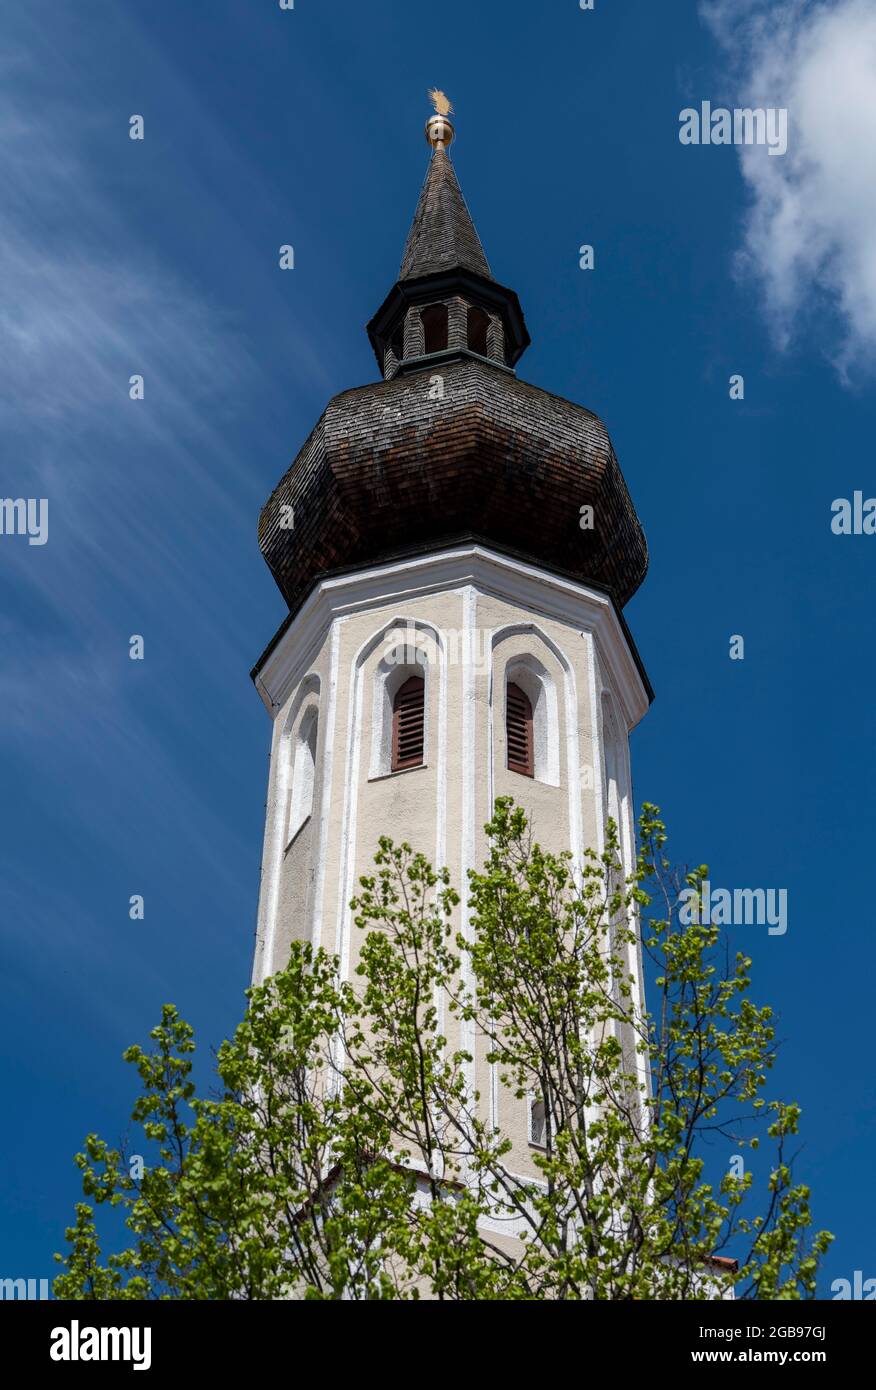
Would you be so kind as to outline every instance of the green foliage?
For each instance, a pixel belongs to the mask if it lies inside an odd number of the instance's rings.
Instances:
[[[588,853],[581,868],[532,844],[523,812],[507,798],[496,802],[483,871],[471,873],[467,908],[459,925],[459,896],[423,856],[385,839],[353,905],[361,935],[354,982],[340,981],[337,959],[296,942],[286,969],[249,992],[245,1020],[217,1053],[218,1092],[199,1098],[192,1079],[193,1032],[170,1005],[151,1034],[152,1048],[126,1051],[143,1087],[132,1116],[154,1158],[138,1178],[127,1154],[90,1134],[78,1159],[86,1201],[79,1203],[55,1297],[98,1299],[706,1299],[732,1284],[738,1296],[763,1299],[813,1298],[818,1262],[832,1237],[811,1231],[808,1188],[794,1182],[786,1144],[798,1131],[799,1108],[764,1096],[775,1053],[773,1013],[750,1000],[749,958],[730,954],[722,927],[679,921],[680,892],[700,886],[708,870],[674,874],[665,855],[666,834],[655,806],[642,809],[637,871],[623,879],[613,824],[603,854]],[[755,1165],[765,1175],[707,1179],[706,1146],[722,1140],[735,1149],[771,1146]],[[97,1207],[119,1208],[131,1240],[127,1248],[103,1259],[95,1221]],[[657,965],[651,1013],[644,1012],[640,987],[643,950]],[[527,1144],[524,1117],[533,1098],[543,1106],[543,1143]],[[739,1265],[713,1263],[720,1252],[732,1252]]]

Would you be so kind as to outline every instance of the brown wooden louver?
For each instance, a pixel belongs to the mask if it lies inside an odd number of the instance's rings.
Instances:
[[[422,765],[424,756],[424,678],[411,676],[399,689],[393,702],[392,772]]]
[[[532,705],[527,695],[518,685],[508,682],[507,687],[506,714],[507,748],[507,767],[511,770],[529,777],[534,777],[533,731]]]

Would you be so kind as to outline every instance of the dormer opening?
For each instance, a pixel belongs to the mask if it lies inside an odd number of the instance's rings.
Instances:
[[[467,322],[467,343],[470,350],[484,357],[489,356],[488,345],[488,336],[490,325],[490,319],[488,314],[477,306],[472,305],[468,307]]]
[[[446,351],[448,346],[449,328],[448,307],[444,304],[427,305],[421,312],[421,319],[424,337],[424,351],[426,355]]]

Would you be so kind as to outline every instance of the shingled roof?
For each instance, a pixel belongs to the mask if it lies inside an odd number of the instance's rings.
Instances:
[[[462,193],[449,155],[443,147],[437,147],[433,153],[404,251],[399,279],[405,281],[448,270],[463,269],[492,280],[488,262]]]
[[[604,424],[588,410],[523,382],[505,370],[482,360],[465,359],[441,365],[445,396],[433,401],[417,373],[347,391],[332,399],[300,453],[262,510],[259,532],[261,550],[292,612],[297,611],[318,577],[469,541],[484,543],[581,582],[591,582],[612,592],[620,606],[626,603],[645,577],[648,548]],[[592,530],[581,530],[581,507],[592,504],[598,525]],[[285,528],[288,514],[295,517],[294,531]]]

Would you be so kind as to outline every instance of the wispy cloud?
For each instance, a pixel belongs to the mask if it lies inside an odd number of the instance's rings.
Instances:
[[[160,584],[174,555],[175,496],[196,483],[202,502],[201,517],[221,520],[222,508],[233,509],[233,484],[245,485],[245,461],[232,456],[222,435],[228,400],[252,380],[254,365],[243,342],[219,312],[157,258],[100,187],[77,145],[51,106],[36,113],[20,108],[25,81],[6,86],[0,99],[0,180],[5,191],[0,217],[0,276],[5,287],[0,308],[0,355],[4,362],[0,417],[5,442],[4,479],[6,489],[46,494],[55,517],[51,562],[39,567],[8,545],[3,557],[65,608],[85,602],[91,588],[113,579],[126,588],[135,580],[130,568],[105,542],[121,527],[130,534],[162,502],[165,516],[152,551],[152,575]],[[135,371],[145,376],[147,400],[141,405],[128,399],[127,381]],[[129,464],[152,451],[155,463],[134,482]],[[200,526],[189,539],[195,549],[206,539]],[[20,78],[27,68],[23,53],[15,64]]]
[[[218,887],[242,850],[226,812],[212,804],[177,754],[181,744],[200,739],[196,721],[189,735],[190,703],[230,670],[239,673],[239,700],[244,701],[253,641],[228,563],[231,555],[258,560],[254,528],[264,489],[232,433],[240,403],[250,410],[259,393],[259,369],[243,333],[216,296],[191,281],[155,248],[154,228],[131,221],[130,200],[115,195],[95,153],[111,119],[127,147],[125,114],[102,110],[53,26],[38,23],[26,10],[9,22],[0,68],[0,350],[1,495],[49,498],[49,544],[36,548],[8,535],[0,540],[0,638],[2,649],[0,742],[50,807],[73,788],[68,814],[111,853],[131,851],[130,834],[107,809],[126,777],[144,807],[170,804],[189,853],[214,861]],[[127,656],[129,635],[146,633],[146,680]],[[206,669],[175,680],[181,662],[194,662],[196,652],[210,653]],[[146,400],[130,401],[127,380],[135,372],[146,379]],[[308,372],[307,345],[302,340],[299,371]]]
[[[829,309],[836,319],[833,334],[822,341],[844,381],[876,367],[876,61],[876,7],[867,0],[701,0],[702,14],[725,48],[739,105],[789,108],[790,148],[784,158],[768,158],[763,148],[739,147],[740,166],[752,197],[738,268],[762,282],[771,331],[779,348],[789,348],[815,311]]]

